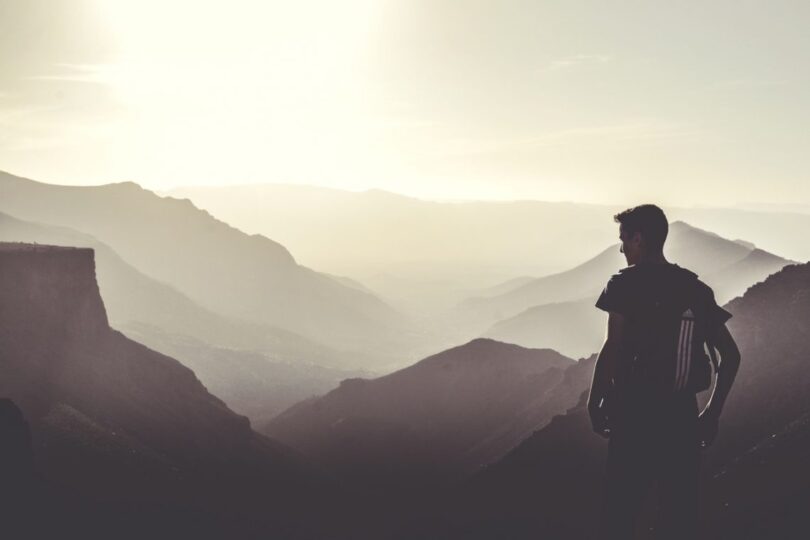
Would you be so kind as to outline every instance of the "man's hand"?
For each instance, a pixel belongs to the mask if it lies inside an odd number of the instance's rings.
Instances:
[[[719,416],[706,409],[700,414],[698,420],[698,436],[701,447],[708,448],[714,441],[717,436],[719,428]]]
[[[593,431],[604,438],[609,438],[610,434],[609,420],[604,407],[604,402],[601,408],[598,402],[589,401],[588,405],[588,409]]]

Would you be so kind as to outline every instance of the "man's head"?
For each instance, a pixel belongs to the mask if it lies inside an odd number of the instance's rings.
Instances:
[[[620,250],[625,256],[628,265],[636,264],[642,260],[651,260],[663,258],[663,248],[668,232],[668,222],[664,213],[657,205],[646,204],[624,210],[614,216],[614,221],[620,224],[620,238],[622,242]]]

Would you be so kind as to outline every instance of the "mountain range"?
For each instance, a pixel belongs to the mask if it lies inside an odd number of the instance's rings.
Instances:
[[[171,356],[193,370],[207,388],[226,401],[231,408],[250,417],[258,426],[275,414],[302,399],[328,391],[342,379],[362,372],[350,368],[363,363],[363,357],[340,352],[293,333],[266,325],[241,321],[222,316],[200,306],[179,291],[140,272],[127,263],[109,247],[90,236],[67,228],[26,222],[0,213],[0,240],[93,248],[95,255],[97,281],[111,326],[153,349]]]
[[[131,183],[89,187],[52,186],[0,173],[0,439],[0,472],[16,471],[0,490],[4,501],[33,501],[29,526],[51,527],[49,536],[152,537],[159,531],[173,537],[386,538],[587,538],[592,537],[607,444],[591,432],[584,401],[605,320],[592,304],[607,278],[624,264],[617,245],[600,240],[608,207],[546,204],[544,236],[529,248],[556,249],[571,209],[578,219],[560,261],[586,248],[597,255],[570,270],[551,274],[530,264],[515,272],[519,242],[500,244],[511,227],[533,220],[538,204],[429,203],[380,192],[365,193],[379,210],[377,217],[363,213],[369,203],[352,194],[320,218],[335,239],[333,249],[346,249],[361,236],[343,235],[351,211],[360,224],[411,224],[414,214],[426,219],[387,245],[408,275],[368,281],[344,277],[337,267],[318,273],[298,263],[284,246],[265,237],[242,233],[185,201],[158,196]],[[731,234],[732,241],[691,224],[672,222],[666,257],[699,273],[733,317],[728,324],[742,351],[742,365],[722,418],[720,436],[704,457],[704,526],[714,538],[802,537],[810,527],[805,511],[810,495],[806,458],[810,447],[810,332],[810,264],[796,264],[761,248],[761,235]],[[456,271],[467,263],[471,273],[432,307],[475,295],[444,316],[415,322],[380,299],[381,284],[400,282],[400,300],[418,290],[425,297],[448,280],[433,270]],[[771,235],[805,223],[795,214],[725,210],[682,210],[697,219],[751,218],[746,227],[772,223]],[[432,233],[445,248],[429,254],[413,232]],[[492,244],[507,263],[486,267],[484,253],[471,253]],[[439,345],[466,333],[479,337],[450,348]],[[485,228],[507,210],[516,214],[500,228]],[[409,366],[380,376],[364,370],[405,364]],[[294,218],[293,204],[272,219]],[[416,297],[408,307],[416,313],[427,304]],[[28,482],[33,495],[8,489]],[[442,211],[451,230],[435,228]],[[382,242],[386,227],[368,233]],[[469,239],[454,245],[465,226]]]
[[[304,400],[270,421],[264,429],[272,438],[254,434],[247,422],[204,388],[191,371],[176,361],[132,341],[110,327],[99,292],[91,249],[0,243],[0,353],[6,362],[0,392],[14,400],[31,426],[34,466],[45,477],[53,505],[99,535],[125,520],[138,519],[137,531],[144,534],[157,525],[188,533],[282,528],[304,538],[346,530],[335,524],[364,520],[346,507],[362,503],[390,528],[367,537],[489,538],[495,533],[512,537],[590,538],[594,521],[581,518],[597,513],[605,442],[590,431],[584,401],[594,357],[576,362],[549,349],[528,349],[483,338],[431,356],[410,367],[376,379],[349,379],[323,397]],[[719,538],[754,538],[770,532],[786,535],[807,529],[802,504],[809,499],[804,463],[810,434],[810,385],[806,359],[810,350],[805,321],[810,320],[810,264],[787,265],[724,306],[734,315],[729,324],[744,359],[722,420],[720,437],[706,456],[705,526]],[[344,497],[308,460],[337,476],[339,486],[382,488],[388,499]],[[307,522],[314,511],[323,521]]]
[[[521,275],[543,276],[570,269],[617,240],[618,228],[611,217],[627,206],[525,200],[505,201],[431,201],[375,190],[356,192],[310,186],[275,184],[185,187],[169,191],[172,196],[187,197],[212,214],[248,232],[267,234],[293,250],[301,260],[321,270],[356,277],[398,307],[415,312],[438,311],[448,308],[479,290]],[[732,239],[742,238],[765,250],[796,261],[810,261],[810,248],[794,240],[810,233],[810,215],[790,208],[664,207],[670,222],[681,221]]]
[[[389,357],[408,358],[415,331],[408,320],[374,295],[298,264],[286,248],[264,236],[246,234],[214,218],[188,201],[159,196],[130,182],[97,186],[56,186],[0,173],[0,211],[25,221],[67,227],[91,236],[114,250],[122,259],[142,273],[173,288],[203,307],[220,315],[261,325],[273,326],[351,353],[373,351],[380,362]]]

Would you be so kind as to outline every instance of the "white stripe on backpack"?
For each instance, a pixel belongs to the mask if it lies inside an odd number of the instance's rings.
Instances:
[[[675,377],[674,390],[676,391],[685,387],[687,383],[691,365],[692,347],[692,338],[694,323],[694,316],[691,309],[687,309],[682,315],[678,346]]]

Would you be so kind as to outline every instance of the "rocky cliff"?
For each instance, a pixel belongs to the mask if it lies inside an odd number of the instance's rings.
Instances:
[[[43,507],[59,514],[55,520],[66,519],[84,536],[108,536],[125,522],[132,522],[136,534],[149,535],[159,528],[174,531],[179,536],[247,535],[255,528],[269,535],[284,529],[304,536],[315,525],[302,515],[319,506],[328,491],[326,483],[291,450],[252,431],[247,419],[231,411],[202,385],[192,371],[171,358],[148,349],[109,327],[95,278],[93,250],[22,244],[0,244],[0,397],[13,399],[30,425],[35,466],[55,504]]]

